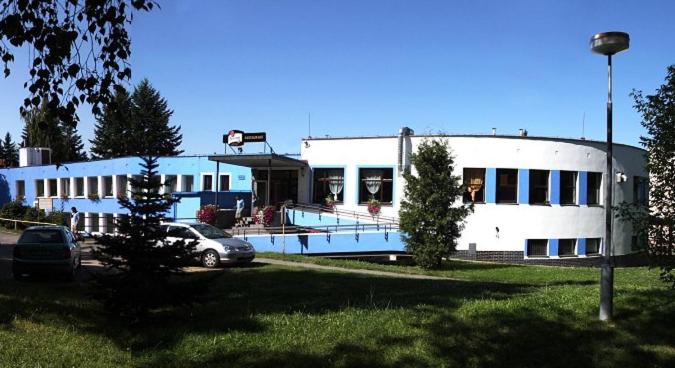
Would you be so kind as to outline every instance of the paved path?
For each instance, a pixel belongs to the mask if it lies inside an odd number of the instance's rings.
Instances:
[[[459,281],[465,282],[469,280],[463,279],[426,275],[412,274],[408,274],[374,270],[358,269],[353,269],[331,266],[320,265],[309,263],[296,262],[265,258],[257,258],[252,262],[256,263],[280,265],[291,267],[313,269],[319,270],[340,272],[376,276],[382,276],[386,277],[410,279],[428,280]]]

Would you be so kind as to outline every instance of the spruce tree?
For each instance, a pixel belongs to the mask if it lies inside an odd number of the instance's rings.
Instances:
[[[64,155],[63,162],[76,162],[89,160],[84,147],[81,136],[77,133],[76,128],[69,126],[62,126],[63,132],[63,137]]]
[[[180,131],[180,126],[171,126],[170,121],[173,111],[169,109],[167,101],[153,88],[148,80],[144,79],[135,88],[131,96],[122,90],[118,90],[114,103],[106,107],[102,116],[97,122],[91,149],[93,156],[101,158],[109,158],[125,156],[143,156],[147,155],[170,156],[178,155],[184,152],[178,148],[182,142],[182,135]]]
[[[6,167],[17,167],[19,164],[19,151],[17,146],[15,142],[13,142],[11,136],[9,132],[7,132],[3,140],[0,144],[0,157],[4,162]]]
[[[424,268],[438,268],[441,264],[442,258],[450,256],[456,250],[456,242],[462,232],[464,220],[473,210],[472,206],[457,203],[463,193],[463,189],[458,177],[452,175],[454,167],[454,161],[449,152],[447,141],[442,140],[426,140],[419,145],[417,152],[411,155],[411,162],[417,174],[408,172],[404,173],[405,185],[404,189],[405,197],[402,201],[399,213],[400,227],[407,251],[411,252],[416,263]]]
[[[114,236],[104,235],[97,239],[99,245],[94,251],[94,255],[109,271],[98,274],[96,281],[98,285],[93,294],[115,315],[119,315],[134,322],[140,322],[155,308],[189,305],[194,302],[197,295],[205,290],[205,286],[179,280],[179,276],[185,275],[183,269],[187,263],[196,257],[195,244],[182,241],[170,242],[166,241],[166,232],[161,231],[160,224],[175,202],[173,198],[158,193],[162,184],[156,170],[158,166],[157,157],[143,157],[141,180],[131,179],[133,191],[131,198],[120,198],[117,203],[129,213],[116,222],[116,229],[119,235]]]
[[[135,155],[149,155],[170,156],[179,155],[184,151],[178,149],[182,141],[182,135],[180,132],[180,126],[170,126],[170,119],[173,113],[168,107],[167,101],[161,96],[157,90],[153,88],[148,80],[144,78],[135,89],[131,97],[132,107],[132,116],[133,126],[135,130],[134,135],[138,141],[132,149],[136,149]]]
[[[126,156],[133,154],[130,148],[134,146],[129,142],[134,139],[134,135],[139,133],[134,133],[131,127],[132,121],[132,112],[130,96],[126,90],[120,88],[116,92],[113,103],[104,107],[102,115],[97,118],[94,133],[94,139],[91,140],[91,153],[93,157],[105,159]]]
[[[31,110],[23,117],[25,124],[22,134],[22,147],[44,147],[52,149],[52,162],[57,163],[82,161],[87,159],[81,137],[74,127],[64,124],[46,108],[47,103],[45,102],[40,109]]]

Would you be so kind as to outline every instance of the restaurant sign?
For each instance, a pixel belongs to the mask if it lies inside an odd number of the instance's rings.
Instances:
[[[245,143],[266,142],[266,132],[246,133],[239,130],[230,130],[229,133],[223,136],[223,142],[231,146],[241,146]]]

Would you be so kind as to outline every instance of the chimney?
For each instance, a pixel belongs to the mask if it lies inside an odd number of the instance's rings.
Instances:
[[[492,135],[495,136],[496,136],[497,132],[497,129],[496,128],[492,128]]]

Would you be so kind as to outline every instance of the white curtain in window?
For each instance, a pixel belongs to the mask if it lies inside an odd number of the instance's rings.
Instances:
[[[369,170],[364,170],[364,175],[366,187],[369,193],[372,195],[376,194],[380,190],[382,179],[383,174],[383,170],[371,169]]]
[[[328,174],[329,189],[335,200],[343,189],[344,182],[343,173],[339,170],[331,170]]]

